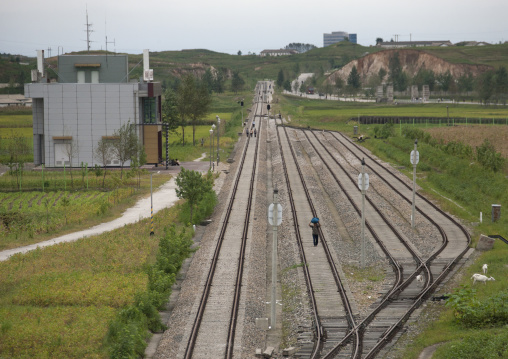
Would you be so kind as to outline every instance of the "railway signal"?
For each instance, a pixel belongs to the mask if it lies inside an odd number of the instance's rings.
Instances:
[[[419,153],[417,150],[417,144],[418,140],[416,139],[415,138],[414,146],[414,150],[411,151],[410,157],[410,161],[413,166],[413,188],[412,207],[411,224],[413,229],[415,226],[415,203],[416,181],[416,165],[418,164],[419,160]]]
[[[271,305],[271,327],[275,330],[276,320],[276,296],[277,274],[277,227],[281,224],[282,220],[282,207],[277,201],[278,190],[276,184],[273,192],[274,202],[269,206],[268,211],[268,220],[270,225],[272,225],[273,236],[272,259],[272,282]]]
[[[365,161],[362,157],[362,163],[361,161],[362,167],[361,172],[358,177],[358,185],[362,195],[362,216],[361,235],[362,239],[361,248],[361,267],[365,269],[365,193],[369,186],[369,178],[368,174],[364,170],[365,165]]]

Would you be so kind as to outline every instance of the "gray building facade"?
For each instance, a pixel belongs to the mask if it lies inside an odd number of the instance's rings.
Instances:
[[[32,98],[34,159],[35,166],[43,164],[47,167],[60,167],[64,166],[78,167],[87,162],[88,166],[104,165],[93,156],[100,139],[115,140],[114,133],[124,124],[132,124],[146,151],[148,163],[158,163],[162,157],[162,145],[161,126],[157,126],[161,121],[161,101],[162,89],[159,82],[128,82],[128,60],[126,55],[107,56],[103,55],[64,55],[59,58],[58,70],[59,82],[47,83],[44,78],[39,82],[25,84],[25,97]],[[121,163],[115,158],[105,165],[118,167]],[[72,145],[74,150],[69,151]]]
[[[336,31],[338,32],[327,33],[323,34],[323,47],[326,47],[335,43],[343,41],[350,36],[347,32],[340,31]]]

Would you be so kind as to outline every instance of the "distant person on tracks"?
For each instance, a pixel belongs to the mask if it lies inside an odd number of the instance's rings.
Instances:
[[[318,218],[313,218],[309,224],[309,225],[312,229],[312,234],[314,246],[316,246],[318,245],[319,233],[320,224]]]
[[[254,130],[254,137],[257,137],[257,131],[255,127]]]

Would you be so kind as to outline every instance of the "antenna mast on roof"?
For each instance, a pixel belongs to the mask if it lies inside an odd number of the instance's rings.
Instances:
[[[105,38],[106,46],[106,56],[107,54],[108,43],[110,44],[112,43],[115,47],[116,46],[115,39],[112,41],[110,41],[108,42],[108,38],[106,34]],[[105,30],[107,27],[107,23],[105,19]],[[112,52],[116,53],[116,49],[114,46],[114,51]],[[107,31],[106,32],[107,34]]]
[[[90,51],[90,43],[92,42],[90,39],[90,33],[95,31],[91,30],[92,24],[91,25],[88,21],[88,13],[86,8],[86,22],[85,26],[86,26],[87,40],[86,39],[87,44],[87,48],[88,54]]]

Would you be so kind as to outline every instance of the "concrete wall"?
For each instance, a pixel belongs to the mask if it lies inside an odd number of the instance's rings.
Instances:
[[[93,84],[57,83],[36,83],[25,85],[25,96],[43,100],[42,108],[34,112],[34,159],[38,157],[35,136],[41,134],[41,121],[44,144],[44,151],[42,155],[46,167],[55,167],[60,159],[55,158],[55,145],[63,142],[76,143],[79,149],[76,155],[72,160],[72,166],[77,167],[83,162],[91,166],[103,164],[94,159],[94,150],[102,136],[112,136],[114,132],[129,121],[134,124],[139,122],[139,110],[138,83]],[[139,129],[136,125],[136,130],[139,136]],[[41,103],[37,99],[35,103]],[[63,141],[61,137],[67,137]],[[119,163],[112,163],[113,166]],[[67,139],[71,136],[72,140]]]
[[[74,83],[78,82],[77,77],[77,71],[85,71],[85,78],[87,83],[91,83],[91,71],[99,71],[99,83],[113,83],[128,82],[128,59],[127,55],[92,55],[62,55],[58,57],[58,72],[59,76],[58,81],[60,83]],[[76,67],[76,64],[100,64],[100,67]]]

